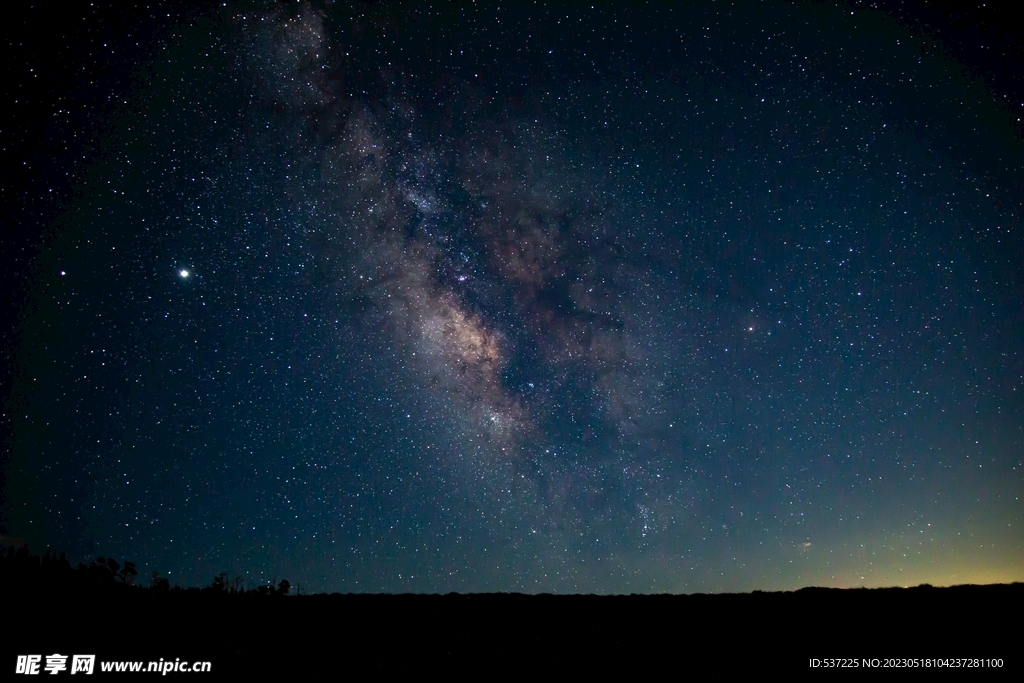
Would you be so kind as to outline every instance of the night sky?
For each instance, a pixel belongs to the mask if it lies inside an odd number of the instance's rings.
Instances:
[[[97,555],[135,560],[147,581],[153,569],[182,585],[205,585],[222,570],[255,585],[283,577],[307,591],[709,592],[1024,580],[1024,48],[1007,11],[971,5],[958,12],[916,4],[717,2],[686,5],[480,3],[464,6],[323,3],[86,6],[60,16],[49,6],[19,8],[4,25],[3,222],[3,534],[86,561]]]

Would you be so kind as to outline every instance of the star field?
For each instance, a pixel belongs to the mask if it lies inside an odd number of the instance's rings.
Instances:
[[[1021,224],[1021,41],[980,8],[963,27],[902,5],[709,3],[686,8],[570,5],[233,4],[192,10],[141,5],[116,20],[97,10],[65,31],[65,65],[6,36],[19,90],[6,155],[8,193],[5,226],[14,323],[5,341],[3,534],[84,556],[123,556],[188,586],[225,571],[255,583],[283,577],[311,591],[698,592],[1024,580],[1024,333]],[[35,69],[49,74],[50,90],[33,90]],[[30,36],[46,19],[24,10]],[[18,105],[47,112],[38,126]]]

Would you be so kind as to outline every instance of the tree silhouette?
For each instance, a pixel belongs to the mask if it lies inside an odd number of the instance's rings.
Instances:
[[[159,576],[158,572],[155,569],[152,573],[152,578],[150,586],[150,590],[157,592],[164,593],[169,592],[170,588],[169,579]]]
[[[172,592],[170,581],[154,570],[148,587],[138,586],[139,571],[136,563],[126,560],[123,564],[110,557],[98,556],[89,563],[79,563],[74,569],[63,551],[58,555],[48,547],[42,557],[30,553],[27,544],[20,547],[0,547],[0,585],[8,588],[19,587],[23,590],[57,592],[80,591],[122,594],[140,590],[147,590],[157,593]],[[286,579],[274,580],[246,591],[243,577],[237,575],[230,579],[228,572],[222,572],[213,578],[212,582],[208,587],[187,589],[229,595],[253,595],[292,596],[294,586]],[[175,587],[174,591],[185,590]]]
[[[99,555],[90,565],[79,564],[79,570],[84,571],[89,578],[94,584],[101,585],[109,585],[113,582],[120,568],[119,563],[112,558],[109,559]]]
[[[228,592],[227,572],[223,572],[214,577],[213,581],[210,587],[214,592]]]
[[[135,563],[129,561],[125,561],[125,564],[117,574],[117,579],[126,585],[133,585],[138,574]]]

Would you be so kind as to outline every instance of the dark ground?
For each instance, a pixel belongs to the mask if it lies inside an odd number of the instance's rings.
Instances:
[[[413,674],[430,671],[491,675],[511,670],[533,671],[619,668],[659,670],[669,666],[680,675],[721,671],[797,671],[810,668],[812,659],[849,658],[860,668],[877,658],[879,668],[907,658],[1002,658],[1004,672],[1019,669],[1019,632],[1014,625],[1024,604],[1024,583],[1007,585],[861,590],[807,588],[796,592],[685,596],[417,595],[329,595],[273,597],[215,594],[193,590],[156,594],[138,588],[93,595],[67,594],[27,600],[8,613],[7,666],[14,666],[15,654],[95,653],[98,660],[209,660],[214,676],[254,673],[282,675]]]

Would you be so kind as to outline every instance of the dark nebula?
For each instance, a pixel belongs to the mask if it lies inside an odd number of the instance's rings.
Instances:
[[[685,6],[479,4],[471,6],[322,3],[92,10],[59,26],[57,47],[41,50],[45,10],[26,9],[9,25],[4,238],[13,321],[5,339],[3,534],[73,554],[128,557],[187,586],[226,571],[256,583],[283,576],[311,591],[689,592],[1012,581],[1024,579],[1024,368],[1021,43],[994,8],[958,15],[894,4],[710,3]]]

